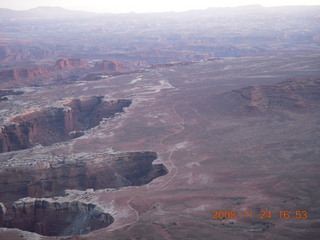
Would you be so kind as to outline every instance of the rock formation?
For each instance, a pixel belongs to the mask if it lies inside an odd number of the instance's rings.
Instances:
[[[68,140],[83,135],[83,131],[87,130],[98,125],[103,118],[108,118],[112,117],[119,112],[123,112],[123,109],[131,104],[131,100],[124,99],[113,101],[104,101],[102,96],[101,96],[84,99],[73,99],[67,102],[65,102],[63,107],[54,107],[30,111],[14,117],[9,124],[1,127],[0,138],[0,152],[9,152],[32,147],[35,144],[49,145],[54,143]]]
[[[15,81],[15,80],[31,78],[46,74],[48,73],[48,69],[46,67],[42,66],[36,66],[38,67],[26,68],[16,68],[12,69],[4,70],[0,72],[0,81]]]
[[[95,63],[94,68],[98,71],[110,73],[119,72],[128,71],[129,69],[122,64],[121,61],[116,61],[118,60],[113,61],[107,60],[102,60],[104,61],[99,61]]]
[[[55,64],[52,69],[55,71],[60,70],[64,70],[79,67],[84,67],[86,66],[85,63],[82,59],[65,58],[63,59],[59,59]]]
[[[281,111],[283,113],[286,111],[301,112],[311,110],[318,107],[318,103],[320,99],[320,78],[310,78],[308,79],[292,79],[284,81],[274,85],[256,86],[251,86],[228,92],[214,96],[210,101],[212,103],[210,108],[215,109],[219,109],[225,113],[250,114],[257,114],[275,112]],[[209,108],[207,111],[211,111]]]
[[[160,176],[167,174],[167,169],[161,164],[152,164],[157,157],[156,152],[132,152],[126,153],[109,155],[107,154],[98,154],[84,158],[78,158],[74,159],[68,158],[61,159],[53,156],[51,161],[46,161],[46,163],[37,163],[26,166],[8,166],[0,170],[0,202],[8,203],[27,196],[34,197],[52,197],[58,195],[63,195],[65,189],[76,189],[81,190],[94,189],[117,188],[134,185],[136,186],[145,184]]]
[[[0,82],[9,81],[15,81],[24,80],[29,81],[40,76],[49,74],[58,71],[70,70],[76,68],[82,68],[86,67],[85,61],[81,59],[65,58],[64,59],[60,59],[56,61],[55,65],[50,67],[41,66],[37,66],[28,68],[19,68],[5,69],[0,72]],[[26,83],[22,85],[27,85]]]
[[[2,205],[0,205],[0,227],[15,228],[48,236],[57,236],[78,235],[85,234],[98,229],[106,227],[114,221],[112,215],[105,213],[94,204],[87,204],[75,201],[73,202],[55,202],[53,201],[33,199],[29,200],[25,200],[21,200],[13,203],[11,207],[7,209]]]

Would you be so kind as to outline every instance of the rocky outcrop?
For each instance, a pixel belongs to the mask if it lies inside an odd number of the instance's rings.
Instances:
[[[102,95],[83,99],[73,99],[67,102],[65,102],[63,107],[55,107],[33,110],[17,116],[11,119],[11,123],[1,127],[0,138],[0,152],[9,152],[32,147],[34,144],[49,145],[58,142],[66,141],[85,134],[82,132],[98,125],[103,118],[108,118],[112,117],[117,113],[123,112],[124,108],[130,106],[132,100],[123,99],[111,101],[105,101]]]
[[[37,66],[29,68],[20,68],[6,69],[1,71],[0,74],[0,81],[11,81],[28,80],[36,78],[40,76],[49,74],[50,73],[52,74],[53,71],[57,71],[70,70],[76,68],[82,68],[86,67],[85,61],[81,59],[65,58],[63,59],[58,59],[54,66],[47,67],[43,66]]]
[[[75,68],[84,67],[86,66],[85,62],[81,59],[65,58],[63,59],[59,59],[55,64],[52,69],[55,71],[59,70],[63,70]]]
[[[221,111],[230,114],[234,113],[237,114],[256,114],[276,112],[283,113],[286,111],[297,112],[303,112],[318,108],[320,97],[320,78],[311,78],[309,79],[293,79],[281,82],[275,85],[257,86],[251,86],[217,95],[210,99],[211,105],[210,103],[206,109],[207,112],[214,111]]]
[[[270,110],[283,110],[298,111],[309,108],[318,103],[320,99],[320,79],[297,79],[295,80],[291,80],[285,81],[273,86],[257,86],[249,87],[238,90],[235,90],[231,93],[242,99],[241,99],[248,111],[264,112]]]
[[[38,67],[26,68],[17,68],[6,70],[1,71],[0,74],[0,81],[12,81],[16,80],[23,79],[31,78],[46,74],[48,73],[48,69],[46,67],[42,66],[36,66]]]
[[[152,164],[157,157],[156,152],[130,152],[132,153],[106,154],[97,154],[93,156],[81,157],[73,159],[66,157],[62,159],[57,158],[53,160],[42,163],[23,166],[11,166],[3,167],[0,171],[0,202],[8,203],[27,196],[34,197],[51,197],[64,194],[64,190],[69,189],[76,189],[80,190],[93,189],[118,188],[126,186],[137,186],[145,184],[160,176],[167,174],[167,169],[161,164]]]
[[[78,235],[85,234],[98,229],[106,227],[114,221],[112,216],[109,214],[104,212],[94,204],[87,204],[75,201],[73,202],[58,202],[46,200],[39,200],[28,199],[14,202],[10,208],[5,209],[3,205],[0,205],[0,227],[15,228],[48,236],[57,236]]]
[[[108,73],[121,72],[128,71],[129,69],[129,68],[124,66],[121,61],[116,61],[118,60],[113,61],[107,60],[102,60],[104,61],[100,61],[96,62],[94,66],[95,70]]]

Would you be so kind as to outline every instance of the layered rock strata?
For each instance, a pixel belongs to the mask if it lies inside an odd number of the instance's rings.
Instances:
[[[15,228],[48,236],[57,236],[78,235],[85,234],[98,229],[106,227],[114,221],[111,215],[103,212],[100,208],[93,204],[87,204],[75,201],[73,202],[58,202],[47,200],[32,199],[28,200],[20,200],[13,203],[11,207],[7,209],[2,205],[0,205],[0,227]]]
[[[57,61],[53,67],[52,70],[56,71],[59,70],[63,70],[80,67],[81,68],[85,67],[86,65],[84,60],[80,59],[67,58],[63,58],[58,60]]]
[[[108,154],[99,154],[85,157],[69,158],[65,158],[62,160],[58,158],[34,164],[26,164],[23,166],[8,166],[0,169],[0,202],[6,203],[14,201],[24,197],[51,197],[64,194],[64,190],[69,189],[75,189],[79,190],[94,189],[117,188],[134,185],[136,186],[146,184],[158,177],[167,174],[167,170],[163,164],[152,164],[157,157],[156,152],[132,152],[130,153]]]
[[[40,76],[53,75],[57,72],[65,71],[67,70],[83,68],[87,67],[85,61],[81,59],[67,58],[58,59],[53,66],[42,66],[44,65],[29,67],[16,67],[9,69],[5,69],[0,72],[0,82],[8,82],[12,81],[22,83],[22,85],[27,85],[28,82],[31,83],[35,81],[32,81]]]
[[[104,101],[103,96],[96,96],[85,99],[73,99],[67,102],[65,102],[63,107],[56,107],[46,108],[27,112],[11,119],[11,123],[1,126],[0,139],[0,152],[7,152],[30,148],[36,144],[40,144],[46,146],[55,143],[69,140],[85,134],[82,132],[98,125],[103,118],[108,118],[112,117],[117,113],[123,112],[125,107],[130,106],[132,100],[124,99],[109,101]]]
[[[5,81],[12,81],[20,79],[24,79],[31,78],[46,74],[48,73],[48,69],[46,67],[42,66],[36,66],[38,67],[26,68],[16,68],[12,69],[4,70],[0,72],[0,80]]]

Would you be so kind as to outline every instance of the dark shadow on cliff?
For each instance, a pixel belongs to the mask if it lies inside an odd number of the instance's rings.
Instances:
[[[94,96],[86,99],[73,99],[65,103],[63,107],[52,107],[28,112],[17,116],[13,118],[11,123],[1,127],[0,138],[0,153],[14,151],[31,148],[36,144],[40,144],[46,146],[50,145],[54,143],[63,142],[84,135],[84,131],[92,128],[98,125],[105,118],[111,118],[115,116],[115,114],[123,112],[125,107],[129,107],[132,100],[124,99],[109,101],[105,101],[103,96]]]

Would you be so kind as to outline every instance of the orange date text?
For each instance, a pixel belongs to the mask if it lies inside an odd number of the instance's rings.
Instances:
[[[256,212],[252,211],[238,211],[226,210],[224,211],[218,210],[214,211],[212,211],[212,216],[211,218],[216,220],[229,219],[240,219],[238,218],[247,219],[271,219],[275,218],[282,219],[300,219],[304,220],[308,218],[308,212],[304,210],[290,211],[286,210],[276,211],[273,212],[269,210],[261,210]]]

